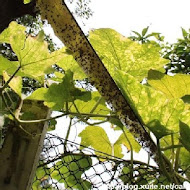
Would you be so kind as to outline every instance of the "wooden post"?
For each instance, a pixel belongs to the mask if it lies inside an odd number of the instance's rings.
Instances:
[[[47,129],[47,123],[42,123],[24,124],[20,126],[15,123],[10,125],[2,148],[0,151],[0,189],[5,190],[31,190],[31,187],[34,177],[40,154],[42,149],[43,143]],[[26,118],[29,120],[33,119],[44,119],[49,117],[50,113],[49,109],[43,105],[43,102],[29,101],[24,101],[21,113],[26,113],[23,115],[23,119]]]

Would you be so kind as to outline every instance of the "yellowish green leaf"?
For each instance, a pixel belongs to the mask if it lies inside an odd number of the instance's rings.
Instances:
[[[101,97],[101,95],[96,91],[91,93],[92,97],[90,101],[86,102],[82,101],[78,99],[75,100],[75,104],[80,113],[90,113],[97,114],[106,115],[110,114],[110,110],[107,107],[105,103],[105,101],[103,97]],[[71,111],[73,112],[77,112],[76,108],[72,105],[70,108]],[[101,120],[103,119],[99,117],[95,117],[92,119],[96,119]]]
[[[81,144],[85,146],[90,146],[94,148],[94,149],[107,154],[121,158],[123,157],[122,150],[122,146],[120,145],[124,145],[125,146],[130,150],[129,142],[127,140],[124,136],[124,134],[122,134],[114,144],[111,143],[104,129],[98,126],[87,126],[79,135],[80,138],[81,136]],[[134,151],[138,152],[140,149],[140,145],[136,142],[134,138],[130,133],[126,131],[128,137],[133,147]],[[95,153],[98,155],[100,155],[105,156],[105,155],[98,152]]]
[[[50,86],[49,89],[43,88],[41,88],[33,92],[31,96],[28,97],[28,99],[36,100],[40,100],[44,101],[45,105],[46,105],[54,110],[59,110],[63,108],[65,102],[72,102],[76,99],[78,99],[82,101],[89,101],[91,98],[91,93],[86,91],[83,91],[79,89],[74,86],[73,75],[74,74],[70,71],[67,71],[61,83],[57,84],[55,84],[55,83]]]
[[[130,144],[131,144],[132,145],[132,149],[134,149],[131,151],[139,152],[141,148],[140,144],[136,141],[131,133],[127,130],[125,130],[125,134],[123,132],[118,139],[114,144],[114,146],[115,148],[118,144],[119,146],[124,145],[128,150],[132,150],[131,149]],[[130,143],[129,145],[129,140],[130,142]],[[124,135],[126,134],[126,136]],[[127,136],[127,138],[125,137]]]
[[[181,99],[168,99],[165,95],[158,91],[157,91],[150,87],[143,85],[136,81],[136,79],[130,75],[125,73],[121,71],[117,71],[119,72],[115,76],[115,80],[121,89],[126,98],[130,103],[134,110],[138,113],[145,124],[150,128],[157,138],[160,138],[171,133],[179,132],[179,119],[181,119],[185,106]]]
[[[81,144],[85,146],[90,146],[94,148],[96,150],[112,155],[112,144],[111,144],[109,139],[106,133],[103,128],[102,128],[98,126],[87,126],[79,135],[80,138],[81,136]],[[96,153],[100,155],[102,154],[100,153]]]
[[[12,78],[8,85],[12,88],[10,89],[14,89],[12,90],[19,95],[21,98],[22,86],[22,78],[20,76],[16,76]],[[10,79],[10,77],[5,70],[3,73],[3,77],[6,82]]]
[[[70,70],[74,73],[74,79],[77,80],[81,80],[85,78],[86,78],[86,76],[83,71],[82,69],[75,60],[72,55],[67,55],[56,64],[65,70],[65,71]]]
[[[16,36],[17,36],[18,41],[18,43],[19,41],[18,46],[21,45],[23,47],[24,42],[26,38],[26,36],[25,32],[26,28],[22,25],[20,25],[16,22],[14,21],[10,23],[8,28],[5,29],[0,35],[0,42],[2,43],[6,43],[10,44],[13,37]]]
[[[161,58],[159,53],[160,49],[159,45],[149,43],[147,44],[139,44],[123,36],[112,29],[99,29],[90,32],[90,41],[102,60],[105,65],[112,76],[120,70],[129,74],[141,81],[145,77],[146,77],[149,70],[152,69],[163,70],[163,66],[168,63],[168,60]]]
[[[186,95],[190,95],[190,77],[189,75],[181,74],[177,74],[174,76],[170,76],[155,70],[150,70],[148,74],[148,82],[153,88],[162,92],[169,98],[181,98]]]
[[[19,62],[17,61],[10,61],[2,56],[1,54],[0,56],[0,75],[3,75],[4,70],[5,71],[10,74],[12,74],[16,71],[19,66]]]
[[[47,43],[44,40],[44,36],[42,31],[40,32],[38,36],[34,37],[30,36],[27,37],[25,33],[26,28],[20,25],[15,22],[12,22],[7,29],[2,32],[0,36],[0,42],[5,42],[10,44],[14,52],[17,56],[18,60],[18,64],[17,62],[15,63],[22,67],[18,73],[19,74],[17,75],[30,77],[38,80],[42,82],[43,82],[45,73],[46,74],[52,72],[52,65],[55,64],[62,58],[66,55],[66,51],[65,48],[59,50],[52,53],[49,52]],[[6,63],[6,68],[10,68],[13,64],[12,62]]]
[[[31,2],[31,0],[24,0],[24,4],[27,4]]]

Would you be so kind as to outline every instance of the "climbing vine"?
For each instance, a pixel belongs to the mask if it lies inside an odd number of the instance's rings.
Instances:
[[[162,171],[165,178],[170,182],[180,184],[185,181],[189,181],[190,145],[189,137],[190,133],[190,111],[188,101],[183,101],[184,97],[190,93],[190,79],[189,75],[177,74],[173,76],[164,75],[164,67],[168,62],[168,60],[161,58],[159,54],[160,48],[155,43],[139,44],[123,36],[117,32],[111,29],[100,29],[90,32],[89,38],[90,44],[84,35],[65,5],[58,1],[38,0],[38,6],[41,11],[42,16],[48,20],[54,29],[59,38],[63,41],[66,47],[50,53],[44,40],[44,35],[42,31],[35,37],[27,36],[25,32],[26,28],[14,22],[10,23],[9,27],[2,32],[0,36],[0,42],[9,44],[17,57],[17,61],[10,61],[2,55],[0,57],[0,74],[1,78],[0,95],[0,108],[1,130],[6,127],[7,121],[12,120],[16,121],[21,128],[23,123],[35,123],[48,121],[51,128],[56,123],[55,120],[61,117],[70,117],[70,123],[66,137],[68,139],[73,123],[82,122],[87,127],[78,135],[81,139],[81,145],[89,146],[113,156],[123,158],[123,146],[130,152],[131,164],[133,166],[133,152],[139,152],[141,148],[145,148]],[[60,112],[57,116],[39,120],[27,120],[27,115],[33,115],[28,112],[17,114],[18,107],[22,107],[22,103],[27,100],[36,101],[43,101],[44,105],[48,107],[53,111]],[[22,77],[28,77],[37,81],[42,85],[39,88],[30,94],[24,94],[22,82]],[[113,145],[110,141],[110,138],[106,132],[100,125],[105,123],[114,130],[120,130],[121,134]],[[87,77],[95,88],[89,90],[84,87],[80,89],[78,84],[84,82]],[[62,68],[64,72],[57,71],[54,66],[55,64]],[[21,103],[15,104],[14,99],[19,99]],[[156,143],[152,139],[150,133],[156,138]],[[142,82],[145,78],[147,82]],[[57,179],[57,174],[53,176]]]

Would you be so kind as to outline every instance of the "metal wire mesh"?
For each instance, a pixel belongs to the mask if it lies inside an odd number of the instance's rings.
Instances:
[[[46,137],[40,159],[35,178],[33,184],[32,190],[46,189],[49,190],[76,189],[98,189],[96,190],[117,189],[113,187],[123,186],[131,184],[145,184],[151,181],[155,184],[165,184],[165,178],[162,178],[157,167],[150,166],[137,161],[124,160],[95,150],[90,148],[85,147],[78,144],[53,135],[49,133]]]

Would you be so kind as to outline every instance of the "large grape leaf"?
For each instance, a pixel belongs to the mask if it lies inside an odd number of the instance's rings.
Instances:
[[[181,99],[168,99],[165,95],[160,92],[155,90],[148,86],[140,84],[134,77],[119,70],[115,75],[115,79],[118,85],[121,89],[123,93],[130,103],[134,110],[136,110],[145,124],[150,128],[157,138],[160,138],[171,133],[179,132],[179,120],[182,116],[183,111],[184,113],[185,105]]]
[[[177,74],[173,76],[170,76],[154,70],[150,70],[148,74],[148,83],[157,90],[161,91],[162,92],[169,98],[181,98],[186,95],[190,95],[190,77],[189,75],[181,74]]]
[[[63,108],[65,102],[72,102],[76,99],[78,99],[84,101],[89,101],[91,98],[91,93],[87,91],[83,91],[79,89],[74,86],[73,75],[74,74],[70,71],[66,71],[65,75],[62,82],[58,84],[55,84],[55,83],[50,86],[49,89],[45,88],[40,88],[32,93],[27,99],[36,100],[40,100],[45,102],[43,103],[54,110],[59,110]]]
[[[81,145],[94,147],[94,149],[107,154],[121,158],[123,157],[121,144],[122,145],[123,144],[125,146],[130,150],[129,142],[128,141],[124,135],[125,134],[121,134],[117,141],[113,144],[110,142],[109,138],[106,133],[104,129],[98,126],[87,126],[79,135],[80,138],[81,136]],[[128,138],[134,149],[134,151],[138,152],[140,150],[140,146],[135,140],[133,136],[127,131],[126,132]],[[98,152],[95,153],[98,155],[100,155],[105,156],[105,155]]]
[[[43,32],[40,32],[38,36],[36,37],[29,36],[27,37],[25,33],[25,27],[24,27],[20,25],[15,22],[12,22],[7,29],[6,29],[1,33],[0,38],[0,42],[4,43],[5,42],[10,44],[14,52],[17,56],[18,60],[17,65],[17,69],[19,65],[21,68],[18,74],[18,75],[22,76],[26,76],[37,79],[42,81],[44,79],[44,75],[52,71],[52,65],[56,63],[62,58],[63,58],[66,53],[66,51],[64,48],[59,50],[52,53],[49,52],[47,43],[44,41],[44,37]],[[6,66],[3,66],[4,69],[7,70],[13,65],[15,65],[15,62],[5,62]]]
[[[77,155],[67,155],[62,158],[62,161],[57,162],[55,166],[50,169],[52,170],[51,177],[55,180],[56,180],[60,183],[64,183],[66,189],[70,189],[71,187],[74,189],[82,190],[86,190],[91,189],[91,183],[81,178],[82,174],[92,166],[92,161],[90,157],[88,157]]]
[[[100,57],[105,65],[112,76],[117,70],[121,70],[136,77],[141,81],[147,74],[150,69],[161,69],[164,65],[168,63],[168,60],[161,58],[159,54],[160,48],[158,45],[149,43],[150,44],[144,44],[142,45],[130,40],[118,33],[112,29],[99,29],[90,32],[90,41]]]

